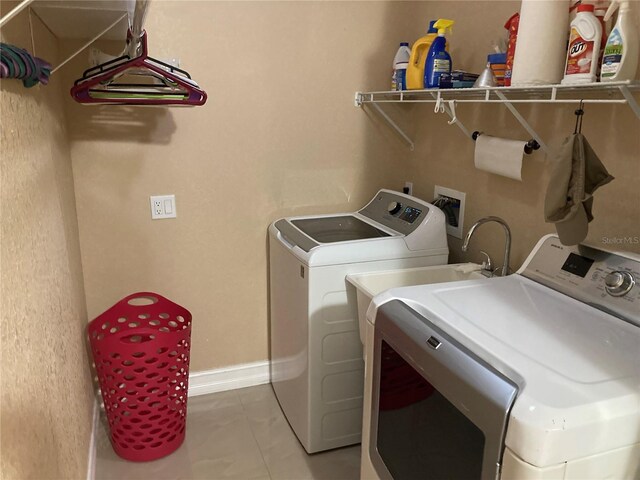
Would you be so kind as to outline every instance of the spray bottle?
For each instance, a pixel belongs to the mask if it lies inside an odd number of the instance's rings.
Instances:
[[[426,60],[424,82],[426,88],[431,88],[438,87],[440,76],[444,73],[450,73],[452,69],[452,63],[450,54],[446,50],[446,42],[445,35],[448,29],[450,32],[454,21],[446,19],[440,19],[435,22],[434,26],[438,31],[438,37],[434,40],[429,49]]]
[[[629,0],[612,0],[611,4],[605,15],[604,20],[607,21],[619,6],[619,9],[617,21],[608,37],[603,56],[600,79],[602,82],[625,81],[634,79],[638,63],[638,59],[640,47],[639,43],[638,32],[632,18],[632,14]]]

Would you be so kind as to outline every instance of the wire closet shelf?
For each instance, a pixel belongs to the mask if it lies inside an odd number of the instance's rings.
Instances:
[[[457,117],[456,104],[503,104],[544,151],[548,150],[547,146],[522,114],[516,109],[515,104],[619,104],[628,105],[637,118],[640,119],[640,107],[636,97],[640,91],[640,81],[623,81],[625,82],[595,83],[579,85],[551,85],[520,87],[493,87],[450,89],[436,89],[388,91],[356,92],[354,101],[355,107],[372,106],[398,134],[410,148],[414,150],[414,142],[392,118],[381,108],[381,104],[418,104],[422,103],[435,104],[435,112],[447,113],[451,120],[447,123],[457,125],[466,137],[472,138],[472,134]]]
[[[521,87],[495,87],[446,89],[356,92],[356,107],[366,103],[434,103],[439,101],[450,101],[454,100],[458,103],[548,103],[552,104],[571,103],[579,103],[582,99],[584,103],[622,104],[629,104],[636,114],[640,117],[640,113],[634,94],[640,92],[640,81],[628,82],[594,83],[579,85],[552,85]]]

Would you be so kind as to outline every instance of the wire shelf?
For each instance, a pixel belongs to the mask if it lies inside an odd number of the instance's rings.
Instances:
[[[459,103],[578,103],[582,100],[585,103],[625,104],[635,100],[633,95],[640,92],[640,81],[628,82],[593,83],[578,85],[553,85],[522,87],[506,87],[416,90],[359,92],[356,95],[356,106],[366,103],[434,103],[439,101],[450,101],[454,100]]]
[[[384,119],[402,138],[413,151],[414,144],[410,137],[400,128],[392,118],[383,111],[379,104],[392,103],[436,103],[435,111],[445,113],[452,119],[447,123],[457,125],[466,137],[471,138],[472,134],[456,116],[456,103],[500,104],[505,105],[516,119],[540,146],[546,152],[547,146],[529,123],[516,108],[513,104],[577,104],[581,102],[587,104],[626,104],[640,120],[640,107],[636,97],[640,91],[640,81],[628,81],[624,82],[594,83],[578,85],[552,85],[521,87],[506,87],[447,89],[437,89],[390,91],[356,92],[354,106],[361,107],[366,104],[374,108]]]

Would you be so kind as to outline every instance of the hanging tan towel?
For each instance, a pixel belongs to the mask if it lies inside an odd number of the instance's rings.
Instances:
[[[614,179],[606,169],[582,134],[577,133],[567,137],[553,158],[551,176],[545,199],[545,222],[554,223],[561,243],[565,245],[575,245],[581,242],[586,238],[588,231],[588,224],[593,218],[592,212],[593,194],[597,188],[608,183]]]

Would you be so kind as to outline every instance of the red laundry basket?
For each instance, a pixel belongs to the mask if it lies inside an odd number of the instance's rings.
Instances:
[[[88,335],[110,430],[111,443],[116,453],[123,458],[133,461],[151,461],[170,454],[180,446],[185,436],[191,326],[191,315],[189,311],[160,295],[150,292],[139,292],[126,297],[89,323]]]

